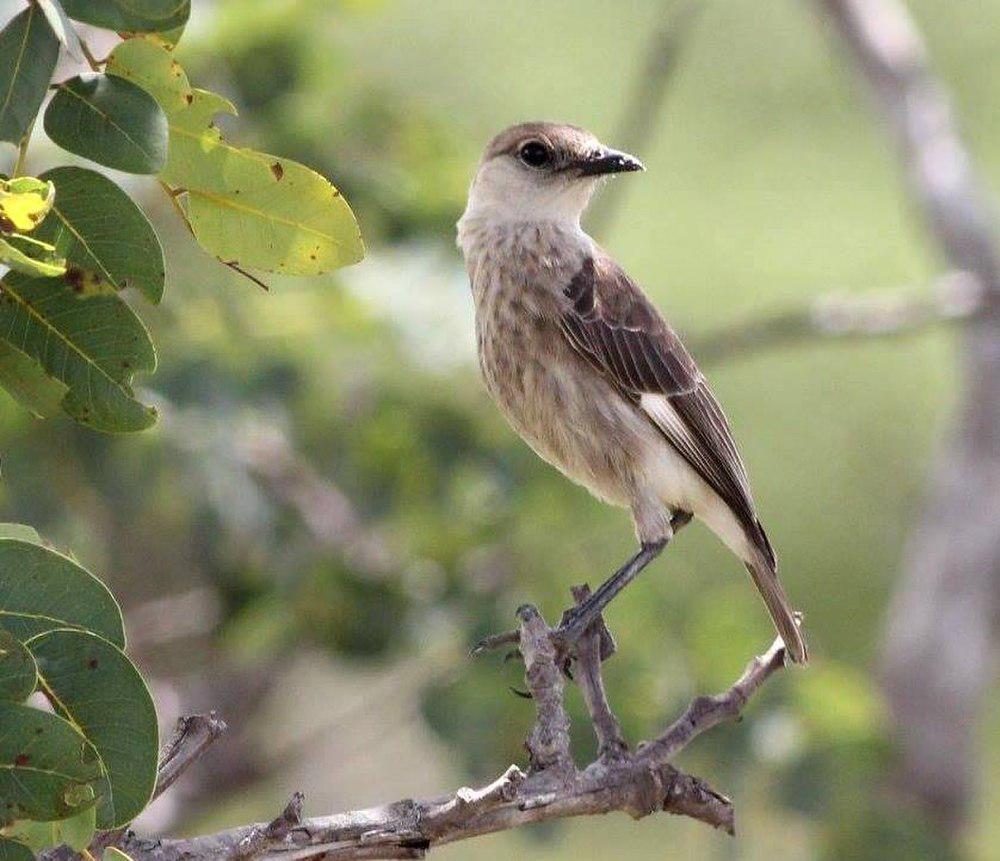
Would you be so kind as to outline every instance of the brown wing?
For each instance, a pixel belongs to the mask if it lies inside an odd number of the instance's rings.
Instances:
[[[709,385],[679,338],[627,274],[604,254],[589,257],[564,291],[570,303],[561,320],[562,329],[570,344],[615,386],[618,391],[642,409],[667,440],[732,509],[773,568],[775,557],[756,515],[745,467],[734,440],[727,420]],[[645,394],[663,396],[671,408],[657,409],[641,398]]]

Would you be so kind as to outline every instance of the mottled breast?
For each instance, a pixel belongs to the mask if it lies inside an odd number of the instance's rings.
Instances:
[[[476,327],[479,358],[486,387],[512,426],[540,456],[607,502],[626,506],[633,496],[634,468],[630,453],[643,450],[628,437],[649,436],[649,426],[567,343],[558,322],[562,305],[568,301],[564,290],[583,261],[587,247],[576,248],[564,237],[547,236],[543,227],[532,225],[519,234],[492,237],[470,260],[470,274],[476,301]]]

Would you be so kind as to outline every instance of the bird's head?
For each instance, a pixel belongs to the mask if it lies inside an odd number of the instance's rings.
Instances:
[[[486,149],[470,189],[466,214],[482,216],[500,221],[528,221],[539,220],[578,223],[598,183],[612,174],[644,170],[642,163],[634,157],[605,146],[591,133],[575,126],[533,121],[513,126],[495,136]]]

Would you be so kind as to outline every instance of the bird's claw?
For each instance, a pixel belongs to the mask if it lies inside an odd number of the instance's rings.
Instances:
[[[572,679],[571,665],[576,656],[575,651],[576,642],[594,622],[587,623],[586,613],[580,611],[580,604],[564,611],[558,627],[551,630],[550,636],[555,652],[555,663],[569,679]],[[512,645],[517,646],[521,640],[519,630],[511,630],[499,634],[488,636],[480,640],[470,651],[470,657],[478,657],[488,652],[499,650]],[[600,661],[604,661],[616,651],[615,641],[599,616],[600,652]],[[515,648],[507,652],[504,657],[504,663],[521,656],[519,650]]]
[[[470,657],[478,657],[490,651],[495,651],[510,645],[518,644],[520,641],[520,635],[518,630],[511,630],[499,634],[487,636],[476,643],[470,651]]]

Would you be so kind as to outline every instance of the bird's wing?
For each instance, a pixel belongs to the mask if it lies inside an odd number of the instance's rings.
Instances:
[[[610,258],[598,252],[587,259],[564,291],[568,302],[559,323],[568,342],[616,387],[620,393],[640,407],[669,442],[730,507],[773,567],[774,555],[758,521],[745,468],[727,420],[710,387],[680,339],[628,275]]]

